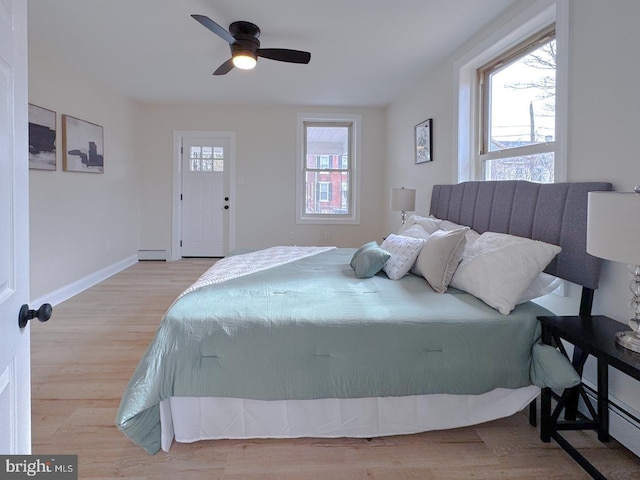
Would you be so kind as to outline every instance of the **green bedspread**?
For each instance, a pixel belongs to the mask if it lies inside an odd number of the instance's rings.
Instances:
[[[437,295],[422,277],[410,275],[394,282],[381,273],[369,279],[356,279],[349,262],[355,249],[336,249],[191,292],[177,300],[166,314],[153,341],[128,384],[117,415],[117,427],[134,442],[153,454],[160,448],[160,427],[159,402],[172,396],[208,396],[250,398],[264,400],[392,396],[438,393],[479,394],[499,387],[516,388],[531,385],[565,387],[574,386],[579,379],[566,360],[555,349],[539,345],[540,329],[536,316],[550,314],[547,310],[531,302],[519,306],[507,317],[470,295],[453,289]]]

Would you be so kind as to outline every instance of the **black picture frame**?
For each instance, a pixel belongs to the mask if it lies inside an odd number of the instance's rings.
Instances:
[[[433,161],[433,119],[430,118],[420,123],[415,126],[415,163],[420,164]]]
[[[56,112],[33,104],[28,104],[29,126],[29,169],[56,171]]]

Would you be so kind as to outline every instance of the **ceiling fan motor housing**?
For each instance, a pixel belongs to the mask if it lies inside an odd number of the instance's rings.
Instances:
[[[240,55],[250,56],[257,60],[257,53],[260,46],[260,42],[258,38],[260,34],[260,29],[253,23],[242,21],[235,21],[229,27],[229,31],[234,37],[236,41],[230,45],[232,56],[233,57]]]

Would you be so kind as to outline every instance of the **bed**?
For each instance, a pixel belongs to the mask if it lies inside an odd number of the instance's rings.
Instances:
[[[519,181],[435,185],[432,192],[430,216],[414,216],[397,233],[358,248],[305,247],[278,247],[232,255],[220,261],[177,298],[163,318],[156,335],[125,389],[116,419],[117,428],[149,453],[170,449],[171,443],[227,438],[370,437],[461,427],[508,416],[531,404],[543,387],[568,388],[579,383],[579,375],[557,350],[541,344],[537,316],[551,313],[525,296],[535,287],[543,274],[583,285],[583,309],[598,284],[599,260],[585,253],[587,192],[611,189],[611,184],[598,182],[545,185]],[[506,252],[511,256],[501,269],[494,266]],[[511,292],[502,294],[500,282]]]

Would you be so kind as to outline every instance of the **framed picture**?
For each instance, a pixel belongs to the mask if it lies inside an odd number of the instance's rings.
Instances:
[[[415,126],[415,163],[418,164],[433,161],[432,152],[432,129],[433,119],[428,119]]]
[[[103,155],[103,127],[68,115],[62,115],[63,151],[63,170],[71,172],[104,173]]]
[[[29,169],[35,169],[56,171],[56,112],[35,105],[29,104],[28,108],[29,128]]]

